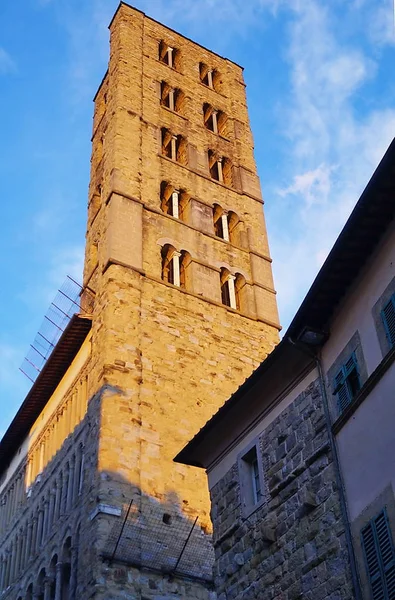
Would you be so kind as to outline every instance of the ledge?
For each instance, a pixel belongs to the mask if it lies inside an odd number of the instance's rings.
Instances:
[[[331,427],[334,434],[339,433],[342,428],[365,400],[381,379],[395,360],[395,346],[394,346],[369,377],[364,384],[357,395]]]

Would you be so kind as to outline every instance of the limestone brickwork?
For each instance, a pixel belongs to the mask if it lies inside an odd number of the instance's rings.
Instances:
[[[247,517],[243,512],[240,470],[236,462],[212,490],[212,515],[215,534],[214,542],[216,558],[215,580],[219,600],[244,600],[280,598],[284,600],[309,599],[345,600],[354,598],[351,581],[350,564],[333,463],[318,380],[311,384],[261,432],[257,440],[263,471],[263,503]]]
[[[89,356],[78,374],[89,373],[84,382],[86,399],[81,413],[72,408],[59,431],[64,441],[46,448],[46,459],[30,476],[38,506],[48,500],[47,525],[32,550],[32,557],[6,578],[5,597],[18,599],[31,586],[32,598],[40,598],[47,583],[47,597],[86,599],[214,599],[211,572],[212,551],[209,501],[205,477],[199,470],[173,463],[174,456],[261,362],[278,341],[279,324],[259,181],[256,170],[242,68],[198,45],[121,2],[110,26],[111,38],[109,67],[95,98],[84,278],[84,290],[94,296]],[[56,518],[49,506],[55,480],[67,472],[67,493]],[[180,282],[164,276],[164,253],[167,247],[180,254]],[[82,484],[69,484],[71,457],[77,448],[83,449],[83,467],[79,469]],[[179,195],[179,215],[164,207],[174,189]],[[43,420],[49,422],[63,401],[59,397]],[[174,107],[163,95],[167,89],[176,90]],[[227,231],[221,232],[215,222],[219,214]],[[220,290],[224,282],[235,282],[227,284],[229,299]],[[57,568],[60,574],[56,583],[56,562],[73,566]],[[24,499],[30,511],[32,499]],[[218,117],[213,126],[212,110]]]

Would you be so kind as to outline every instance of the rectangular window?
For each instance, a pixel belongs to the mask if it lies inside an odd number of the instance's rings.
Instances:
[[[335,377],[334,382],[334,389],[333,393],[337,395],[339,412],[342,413],[351,402],[358,392],[361,386],[360,381],[355,353],[354,352],[351,356],[341,368]]]
[[[371,592],[372,600],[393,600],[395,597],[395,555],[393,541],[387,515],[385,508],[363,528],[361,532],[361,541]]]
[[[381,311],[381,315],[385,330],[387,338],[391,348],[394,346],[395,342],[395,295],[393,295]]]
[[[248,514],[258,506],[263,499],[263,479],[262,470],[258,454],[257,446],[255,443],[249,450],[239,457],[239,470],[241,494],[244,512]]]

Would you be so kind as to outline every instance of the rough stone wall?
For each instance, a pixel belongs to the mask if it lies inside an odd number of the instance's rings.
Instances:
[[[236,463],[211,491],[215,554],[215,581],[219,600],[279,599],[284,600],[308,599],[345,600],[353,598],[347,549],[328,437],[318,383],[314,382],[260,434],[258,448],[262,455],[265,502],[247,518],[243,518],[238,467]]]
[[[241,68],[213,54],[127,6],[121,5],[111,26],[111,52],[109,70],[96,96],[84,284],[96,293],[92,330],[91,378],[95,383],[97,439],[90,438],[97,451],[97,497],[102,505],[124,509],[132,498],[138,524],[148,532],[150,515],[167,513],[191,526],[197,515],[201,530],[209,536],[211,529],[207,483],[202,472],[172,463],[175,455],[275,346],[278,340],[278,317],[258,179],[256,171]],[[149,577],[144,570],[152,561],[152,552],[139,551],[140,572],[126,566],[119,576],[119,565],[95,564],[96,596],[104,599],[110,588],[112,597],[185,598],[185,581],[170,574],[173,565],[165,547]],[[184,291],[161,280],[161,247],[168,243],[191,254],[192,264],[188,288]],[[220,267],[244,274],[248,291],[242,313],[221,305]],[[160,182],[169,181],[175,188],[185,190],[193,203],[187,220],[176,219],[161,211]],[[212,215],[214,202],[241,217],[237,243],[229,243],[215,237]],[[98,557],[108,556],[113,528],[119,526],[119,516],[99,512],[93,521],[95,525],[94,547]],[[164,126],[187,140],[187,165],[182,165],[161,155],[161,130]],[[210,180],[207,155],[209,148],[231,159],[233,166],[233,187]],[[203,125],[203,103],[207,101],[228,115],[227,140],[208,131]],[[185,93],[185,110],[183,116],[160,106],[158,87],[162,79]],[[200,83],[199,64],[202,60],[221,74],[220,88],[215,91]],[[181,57],[176,70],[157,60],[160,40],[179,50]],[[188,598],[210,598],[210,585],[188,582]],[[169,533],[181,549],[186,538],[170,527]],[[130,562],[125,549],[123,559]],[[116,558],[122,562],[122,551]]]

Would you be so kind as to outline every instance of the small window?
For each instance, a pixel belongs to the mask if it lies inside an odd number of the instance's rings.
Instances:
[[[222,136],[226,135],[226,131],[227,117],[222,111],[214,109],[210,104],[206,103],[203,106],[203,118],[205,127],[209,130],[216,134],[222,135]]]
[[[339,412],[342,413],[351,402],[358,392],[361,386],[360,381],[355,353],[354,352],[351,356],[341,368],[335,377],[334,382],[334,389],[333,393],[337,395]]]
[[[211,178],[230,187],[233,185],[232,166],[230,161],[228,158],[219,156],[212,150],[208,150],[208,161],[210,174]]]
[[[186,140],[180,135],[176,135],[171,132],[166,128],[162,128],[161,133],[161,151],[163,155],[181,164],[186,165],[187,163],[187,155]]]
[[[161,83],[161,97],[160,101],[161,105],[171,110],[180,114],[184,114],[185,100],[185,94],[181,90],[177,88],[172,88],[167,82],[163,81]]]
[[[159,60],[163,63],[174,69],[179,70],[179,66],[180,54],[179,50],[169,45],[162,40],[159,45]]]
[[[199,65],[199,74],[201,83],[202,83],[212,89],[218,91],[220,82],[219,81],[219,74],[217,70],[209,68],[205,63],[201,62]]]
[[[179,263],[180,253],[177,252],[175,248],[170,245],[166,244],[162,249],[162,280],[174,285],[180,286],[180,267]]]
[[[250,512],[260,504],[264,500],[262,467],[258,455],[258,449],[255,443],[249,450],[239,457],[239,471],[241,494],[242,503],[245,512]]]
[[[235,289],[236,309],[241,311],[246,312],[247,306],[247,286],[245,277],[241,273],[237,273],[235,277],[234,285]]]
[[[385,330],[387,338],[391,348],[394,346],[395,342],[395,295],[393,295],[381,311],[381,315]]]
[[[221,295],[221,300],[223,305],[236,309],[237,307],[234,282],[235,278],[226,268],[222,268],[220,273]]]
[[[371,592],[372,600],[389,600],[395,597],[395,551],[386,509],[385,508],[363,528],[361,532],[361,541]]]
[[[178,190],[166,181],[161,182],[160,194],[161,208],[164,213],[170,215],[183,221],[188,222],[190,215],[190,197],[185,190]]]

